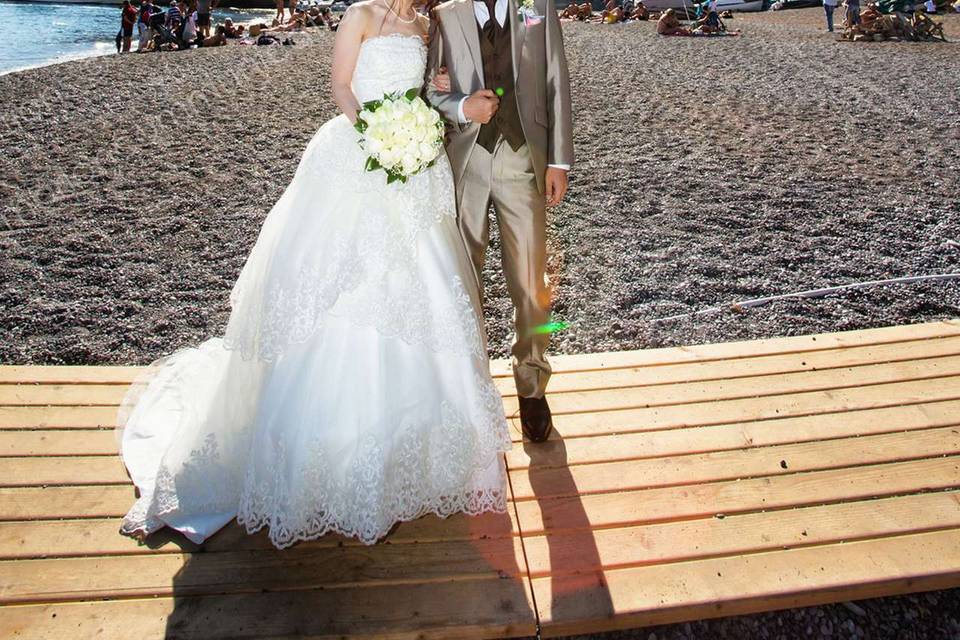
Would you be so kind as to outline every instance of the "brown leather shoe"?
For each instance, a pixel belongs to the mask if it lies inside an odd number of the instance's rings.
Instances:
[[[519,403],[521,422],[523,435],[532,442],[539,443],[547,440],[553,428],[550,408],[545,397],[539,398],[531,398],[519,397]]]

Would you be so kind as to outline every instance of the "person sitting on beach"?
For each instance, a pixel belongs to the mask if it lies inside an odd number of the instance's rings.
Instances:
[[[310,10],[315,10],[319,11],[320,17],[326,25],[331,31],[337,31],[338,25],[339,27],[340,18],[334,19],[329,7],[324,6],[322,7],[314,7]]]
[[[619,22],[623,19],[624,13],[622,7],[617,4],[617,0],[608,0],[604,10],[601,13],[601,19],[604,24],[613,24]]]
[[[877,26],[877,22],[883,15],[880,11],[878,5],[872,2],[859,14],[859,20],[860,30],[865,31],[871,31]]]
[[[264,32],[288,32],[299,31],[303,29],[306,21],[305,14],[295,14],[288,20],[286,24],[279,24],[275,18],[271,27],[263,29]]]
[[[561,13],[559,17],[563,20],[568,20],[587,21],[592,17],[593,13],[592,5],[588,2],[577,5],[575,0],[572,0],[571,2]]]
[[[197,42],[198,47],[213,47],[226,45],[227,43],[224,26],[222,25],[218,25],[214,35],[206,38],[200,37]]]
[[[576,0],[572,0],[559,14],[559,18],[562,20],[574,20],[578,19],[579,15],[579,5],[574,1]]]
[[[628,15],[626,19],[646,21],[650,19],[649,11],[642,1],[638,0],[632,12]]]
[[[694,32],[699,33],[708,34],[717,33],[725,30],[725,26],[719,16],[717,9],[716,0],[707,0],[697,6],[697,15],[701,16],[696,22]]]
[[[691,36],[691,31],[682,25],[676,15],[674,9],[670,8],[663,12],[657,22],[656,30],[659,35],[672,36]]]
[[[235,39],[242,38],[244,35],[245,28],[242,24],[238,26],[234,24],[233,20],[229,17],[225,19],[223,26],[223,31],[226,38],[231,39]]]

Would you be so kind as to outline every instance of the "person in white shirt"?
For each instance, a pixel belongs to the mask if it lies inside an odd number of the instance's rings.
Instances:
[[[193,45],[197,39],[198,34],[197,23],[198,13],[194,10],[188,10],[183,29],[182,38],[181,38],[186,47]]]
[[[519,4],[505,0],[452,0],[435,7],[429,51],[429,78],[446,66],[453,90],[443,92],[427,86],[427,98],[450,123],[447,152],[454,173],[460,229],[473,264],[478,283],[483,283],[483,266],[490,235],[488,212],[492,203],[502,240],[501,265],[514,308],[516,333],[512,352],[522,431],[531,442],[545,442],[553,427],[545,391],[551,372],[545,353],[549,340],[551,295],[546,282],[546,208],[559,204],[567,190],[567,174],[573,161],[572,111],[568,73],[562,34],[554,0],[529,0]]]
[[[832,32],[834,31],[834,22],[833,17],[834,11],[837,5],[837,0],[823,0],[823,6],[825,14],[827,26],[827,31]]]

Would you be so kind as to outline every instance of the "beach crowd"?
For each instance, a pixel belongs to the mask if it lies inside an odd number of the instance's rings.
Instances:
[[[684,26],[674,8],[668,8],[662,11],[652,11],[640,0],[608,0],[601,12],[595,13],[589,1],[579,4],[575,0],[571,0],[570,4],[559,13],[561,20],[571,20],[612,24],[637,20],[642,21],[657,20],[657,34],[664,35],[699,36],[714,35],[736,35],[737,32],[728,30],[722,18],[731,16],[729,10],[720,14],[716,0],[692,0],[688,8],[694,15],[694,21],[688,26]]]
[[[559,13],[561,20],[565,20],[611,24],[640,20],[657,20],[657,34],[667,36],[704,36],[739,35],[737,31],[729,30],[724,20],[734,17],[730,10],[719,12],[716,0],[691,0],[683,3],[683,9],[667,8],[661,11],[649,9],[641,0],[606,0],[603,11],[595,12],[591,3],[572,0]],[[960,0],[878,0],[861,9],[860,0],[844,0],[844,15],[842,39],[857,40],[871,40],[890,39],[915,40],[944,39],[942,24],[931,19],[930,15],[947,12],[960,12]],[[838,6],[838,0],[822,0],[827,32],[834,32],[834,13]],[[770,6],[774,9],[786,8],[786,0],[779,0]],[[688,23],[681,22],[681,12],[693,20]]]
[[[229,17],[213,27],[212,15],[218,0],[171,0],[166,10],[154,4],[153,0],[141,0],[139,7],[131,0],[124,0],[121,11],[121,25],[116,37],[117,52],[131,52],[134,35],[138,38],[136,52],[190,49],[188,48],[224,46],[232,39],[240,44],[270,45],[275,44],[292,44],[292,39],[281,40],[276,34],[301,30],[308,27],[324,27],[336,31],[339,20],[333,16],[328,6],[320,6],[317,0],[290,0],[289,17],[285,16],[283,0],[277,1],[277,14],[269,26],[265,23],[237,24]]]

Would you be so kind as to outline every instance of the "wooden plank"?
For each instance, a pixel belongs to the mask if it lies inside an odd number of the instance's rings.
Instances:
[[[813,352],[828,349],[885,344],[915,340],[933,339],[960,335],[960,320],[949,320],[939,322],[894,326],[863,330],[680,347],[673,347],[593,354],[555,355],[550,358],[555,373],[649,366],[687,362],[742,358],[787,353]],[[130,384],[147,368],[140,366],[50,366],[0,365],[0,383],[89,384]],[[491,363],[492,372],[498,376],[508,376],[510,372],[510,360],[496,360]]]
[[[106,486],[54,487],[0,488],[0,521],[36,519],[98,517],[122,517],[135,501],[133,485],[107,485]]]
[[[730,556],[769,550],[881,537],[948,528],[960,529],[960,491],[949,491],[730,516],[721,519],[711,518],[591,531],[585,530],[524,537],[526,557],[533,577],[589,572],[600,569],[670,563],[720,556]]]
[[[528,468],[535,457],[537,469],[571,465],[661,456],[702,453],[754,446],[766,446],[799,442],[950,426],[960,423],[960,400],[945,401],[775,419],[750,421],[701,427],[586,437],[552,438],[544,443],[524,445],[517,443],[507,455],[507,465],[514,470]]]
[[[658,430],[684,427],[713,425],[851,411],[939,401],[960,399],[960,375],[955,377],[796,393],[788,395],[711,401],[589,413],[561,414],[554,417],[555,437],[575,437]],[[510,416],[515,433],[519,434],[520,428],[518,416]]]
[[[68,557],[192,552],[201,549],[181,535],[166,528],[152,535],[146,544],[138,544],[135,540],[118,534],[120,520],[114,517],[71,520],[36,520],[0,522],[0,559]],[[445,519],[426,517],[400,524],[388,537],[389,544],[429,543],[438,541],[469,540],[510,537],[517,534],[512,508],[508,514],[489,513],[478,516],[455,514]],[[202,544],[203,552],[208,554],[228,551],[273,549],[264,529],[251,535],[240,525],[233,521]],[[298,543],[297,548],[360,545],[356,540],[336,535],[328,535],[317,540]]]
[[[960,354],[960,335],[937,339],[927,339],[887,344],[858,346],[804,353],[789,353],[728,360],[719,360],[581,372],[561,372],[551,377],[550,392],[552,393],[733,378],[841,368],[869,364],[905,361]],[[9,406],[70,405],[81,406],[94,405],[115,406],[121,403],[129,387],[123,384],[0,384],[0,405]],[[495,381],[503,395],[516,395],[512,377],[501,377]]]
[[[131,634],[145,638],[255,639],[305,637],[324,639],[371,637],[393,640],[423,638],[482,638],[528,636],[535,634],[535,619],[527,585],[523,580],[491,579],[412,584],[401,587],[379,586],[268,593],[175,598],[168,597],[0,607],[0,637],[54,640],[97,637],[106,640],[127,640]]]
[[[543,468],[537,466],[524,470],[511,470],[511,486],[515,500],[545,499],[607,492],[639,490],[654,487],[692,485],[729,480],[788,475],[804,472],[960,454],[960,427],[953,426],[926,430],[839,439],[687,455],[651,458],[565,467]],[[616,438],[608,438],[611,447],[616,447]]]
[[[514,470],[512,487],[517,497],[532,497],[529,475],[536,474],[540,486],[552,488],[544,497],[632,489],[685,482],[692,483],[830,468],[859,464],[885,462],[960,453],[960,426],[948,427],[756,448],[664,457],[649,457],[620,461],[552,468],[536,463],[535,469],[525,473]],[[45,457],[6,458],[0,468],[0,487],[23,487],[41,485],[67,485],[130,484],[127,474],[119,456]],[[618,437],[606,437],[608,456],[613,457],[620,453]],[[780,459],[789,464],[787,469],[780,468]],[[538,449],[530,447],[534,456]]]
[[[0,562],[0,604],[14,604],[139,597],[253,593],[389,585],[400,587],[419,583],[501,578],[519,581],[525,574],[520,538],[508,538],[409,544],[395,544],[313,547],[293,547],[281,551],[276,549],[233,551],[217,553],[140,555],[134,556],[23,560]]]
[[[73,456],[69,457],[37,457],[5,458],[0,465],[0,487],[34,486],[39,485],[83,485],[106,484],[129,484],[130,480],[119,456]]]
[[[594,424],[602,420],[606,425],[624,415],[615,413],[615,406],[630,404],[655,407],[658,403],[678,402],[689,403],[679,408],[684,414],[695,408],[695,397],[734,395],[748,393],[750,378],[744,378],[725,383],[694,383],[619,391],[608,397],[601,395],[612,392],[594,392],[550,395],[552,405],[560,401],[561,409],[579,410],[570,424]],[[903,398],[899,403],[960,398],[960,375],[883,384],[880,380],[899,377],[905,372],[895,367],[905,367],[919,376],[929,376],[942,373],[948,369],[945,362],[916,366],[912,363],[899,363],[888,365],[871,365],[871,367],[894,367],[890,369],[872,371],[874,383],[859,389],[845,387],[819,393],[818,402],[835,397],[845,397],[860,394],[872,396],[902,393]],[[0,407],[0,429],[71,429],[112,428],[117,422],[116,407],[64,407],[52,406]],[[841,370],[822,372],[804,372],[809,376],[823,375],[837,384],[856,384],[855,374]],[[801,401],[810,392],[797,391],[787,394],[786,404]],[[750,402],[768,409],[779,404],[780,400],[769,398]],[[509,415],[516,414],[515,399],[506,398],[505,403]],[[564,411],[555,409],[555,426],[563,422]],[[891,406],[892,402],[875,402],[869,406]],[[719,406],[721,402],[705,402],[708,407]],[[581,431],[575,430],[564,435],[584,435]],[[823,386],[829,382],[819,378],[815,384]],[[803,381],[793,380],[793,387],[802,386]],[[909,390],[923,390],[919,398]],[[628,391],[631,395],[629,402],[622,399]],[[960,369],[955,362],[950,362],[948,367]],[[602,411],[598,403],[604,403],[609,406]],[[620,411],[650,411],[644,408]],[[754,415],[740,419],[750,419],[764,416]],[[781,382],[780,386],[786,388],[792,386]],[[699,424],[687,420],[684,424]]]
[[[550,394],[565,392],[629,387],[633,386],[670,384],[684,382],[730,379],[740,377],[781,374],[805,371],[818,371],[880,363],[899,362],[960,354],[960,336],[955,337],[843,348],[812,352],[777,354],[747,358],[612,369],[557,374],[551,377],[548,389]],[[511,380],[497,380],[503,395],[517,395]]]
[[[71,406],[109,406],[117,408],[131,386],[120,384],[24,384],[0,384],[0,406],[44,406],[48,405]]]
[[[0,406],[0,429],[20,429],[111,428],[117,426],[117,407],[104,407],[100,406],[86,407],[61,407],[57,406],[27,407],[8,407]]]
[[[828,503],[955,488],[960,487],[960,456],[945,457],[776,476],[688,485],[661,487],[622,492],[537,500],[517,500],[515,504],[521,532],[528,535],[572,529],[621,527],[649,523]],[[534,490],[541,490],[534,477]]]
[[[947,320],[940,322],[894,326],[871,329],[789,337],[629,351],[550,356],[550,362],[555,372],[603,370],[630,367],[654,366],[682,362],[744,358],[781,353],[797,353],[866,345],[891,343],[917,339],[936,338],[960,335],[960,320]],[[492,370],[496,374],[507,374],[510,369],[509,361],[499,360],[492,363]]]
[[[119,450],[119,443],[115,431],[111,429],[69,429],[65,430],[0,430],[0,456],[57,456],[80,455],[116,455]]]
[[[553,414],[604,411],[728,399],[783,395],[821,390],[861,387],[885,383],[936,378],[960,375],[960,356],[944,356],[923,360],[876,364],[819,371],[808,371],[772,376],[754,376],[730,379],[648,386],[641,386],[580,392],[550,393],[549,400]],[[511,416],[519,410],[516,397],[505,397],[504,402],[506,413]],[[954,388],[960,393],[960,382]]]
[[[946,530],[901,536],[703,560],[605,571],[601,574],[589,574],[533,579],[533,587],[542,625],[548,636],[586,633],[714,617],[960,586],[960,530]]]
[[[530,447],[537,455],[537,465],[543,467],[594,462],[615,459],[627,459],[645,456],[696,453],[755,445],[783,444],[791,442],[951,425],[960,414],[960,399],[856,411],[845,411],[772,420],[762,420],[698,427],[696,433],[689,436],[679,431],[661,431],[617,434],[617,458],[610,458],[610,448],[600,440],[590,437],[567,437],[562,441],[555,439]],[[42,430],[0,431],[0,456],[36,456],[115,455],[119,449],[115,431],[108,429],[95,430],[66,429],[62,430]],[[524,447],[517,445],[508,455],[508,463],[513,469],[529,466],[529,455]]]
[[[44,384],[115,384],[128,385],[132,383],[147,370],[147,366],[61,366],[39,365],[2,365],[0,369],[0,383],[7,384],[39,383]]]
[[[91,486],[65,486],[0,488],[0,521],[38,520],[88,518],[119,518],[125,515],[134,502],[134,487],[130,485],[95,485]],[[478,518],[471,520],[469,531],[471,537],[482,537],[500,530],[500,526],[493,526],[489,520]],[[508,517],[513,517],[512,509],[508,509]]]

